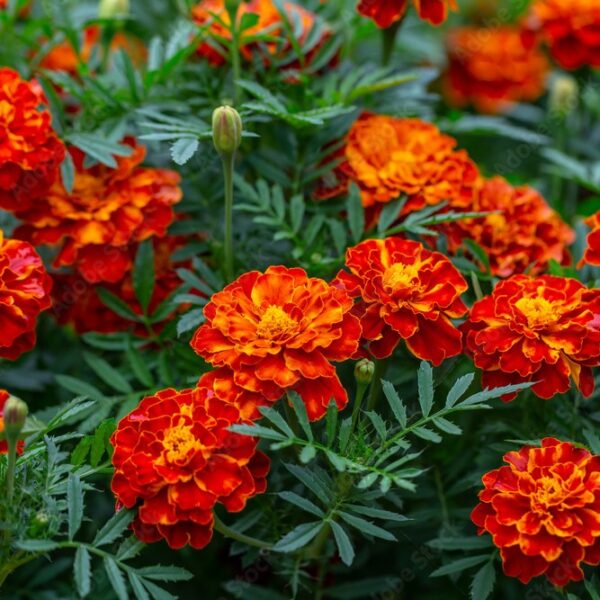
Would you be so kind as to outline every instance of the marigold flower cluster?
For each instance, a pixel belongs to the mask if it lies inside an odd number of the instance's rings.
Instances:
[[[587,238],[587,247],[584,254],[583,261],[591,265],[600,266],[600,211],[599,211],[587,219],[586,223],[590,226],[592,230]]]
[[[545,81],[548,71],[548,63],[538,44],[536,36],[517,27],[501,26],[496,28],[478,27],[464,27],[452,31],[447,39],[448,59],[448,67],[444,80],[445,95],[452,104],[461,107],[472,104],[479,112],[492,113],[501,112],[516,102],[535,101],[543,94]]]
[[[5,238],[0,229],[0,357],[14,360],[35,346],[37,319],[41,312],[49,308],[51,304],[50,295],[52,281],[45,269],[41,259],[33,247],[27,242]]]
[[[38,84],[22,79],[16,71],[5,67],[0,67],[0,129],[3,133],[0,137],[0,208],[8,210],[27,210],[32,202],[44,196],[57,177],[60,165],[65,155],[65,148],[52,128],[50,112],[45,108],[39,108],[47,103]]]
[[[528,186],[514,187],[501,177],[497,176],[490,179],[480,178],[475,188],[469,211],[491,213],[484,217],[460,220],[439,227],[447,236],[449,252],[455,253],[468,238],[474,241],[485,251],[488,258],[491,273],[500,277],[507,277],[513,274],[527,272],[534,275],[543,272],[552,259],[562,265],[571,262],[567,247],[574,241],[575,233],[548,204],[536,190]]]
[[[584,396],[590,396],[594,388],[593,367],[600,365],[600,290],[587,288],[577,280],[545,275],[538,277],[516,275],[497,284],[491,295],[476,302],[471,309],[468,320],[461,326],[465,336],[466,351],[473,357],[475,365],[483,371],[482,385],[490,388],[524,382],[535,382],[530,389],[538,396],[545,399],[569,391],[571,379]],[[515,394],[506,396],[505,401],[514,398]]]
[[[484,488],[479,494],[480,502],[470,516],[479,529],[479,534],[489,533],[500,552],[505,574],[526,584],[536,576],[545,575],[552,584],[562,587],[571,581],[581,581],[584,576],[581,566],[585,564],[596,566],[600,563],[600,457],[574,445],[551,438],[544,438],[540,447],[525,446],[517,452],[509,452],[503,457],[507,465],[483,475]]]
[[[54,262],[55,267],[74,266],[80,275],[89,283],[107,282],[116,283],[131,269],[132,261],[131,245],[154,236],[164,236],[168,227],[174,219],[173,205],[181,200],[180,176],[172,170],[140,167],[145,155],[145,148],[131,138],[125,138],[124,143],[131,148],[131,156],[116,158],[117,165],[115,169],[99,163],[89,167],[84,166],[85,155],[77,148],[69,149],[76,169],[72,191],[68,191],[61,182],[55,183],[45,197],[37,201],[25,210],[16,210],[16,215],[26,223],[18,231],[19,236],[36,244],[60,245],[60,251]]]
[[[112,459],[115,470],[111,487],[120,505],[137,511],[133,526],[136,536],[147,544],[164,538],[171,548],[178,549],[188,545],[197,549],[205,547],[212,538],[215,505],[220,503],[229,513],[242,511],[250,498],[265,491],[270,459],[256,449],[257,439],[230,432],[229,427],[242,422],[238,409],[232,404],[221,401],[205,388],[180,391],[167,389],[145,398],[136,409],[120,421],[111,439],[114,450]]]
[[[357,7],[359,13],[374,20],[378,27],[386,29],[403,18],[408,7],[408,0],[360,0]],[[438,25],[444,22],[448,15],[449,10],[458,10],[458,5],[456,0],[413,0],[414,7],[421,19],[425,20],[434,25]]]
[[[530,24],[533,29],[539,32],[542,38],[548,45],[551,55],[561,67],[571,70],[580,68],[584,66],[600,67],[600,36],[598,32],[600,28],[600,4],[595,0],[535,0],[531,7]]]

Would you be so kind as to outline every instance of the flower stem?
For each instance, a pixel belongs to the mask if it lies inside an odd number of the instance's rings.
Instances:
[[[351,433],[354,432],[358,419],[364,396],[369,384],[357,383],[357,387],[355,399],[353,409],[352,415],[351,430],[350,428]]]
[[[214,529],[226,537],[250,546],[262,549],[271,549],[273,545],[269,543],[265,542],[238,532],[232,529],[223,523],[215,513],[214,518]]]
[[[375,361],[375,372],[371,383],[371,387],[367,407],[368,410],[372,410],[376,408],[382,389],[382,380],[387,370],[389,363],[389,359],[384,359]]]
[[[17,441],[14,436],[7,436],[8,456],[8,462],[6,476],[7,505],[10,505],[12,501],[14,493],[14,484],[16,460],[17,445]]]
[[[233,89],[233,102],[234,106],[238,106],[240,98],[240,89],[238,83],[241,73],[240,51],[239,44],[238,15],[239,7],[229,11],[230,22],[231,26],[231,35],[230,58],[232,71]]]
[[[231,282],[234,278],[233,234],[233,183],[234,157],[233,153],[228,155],[222,155],[222,159],[225,191],[225,208],[224,231],[224,275],[227,283]]]

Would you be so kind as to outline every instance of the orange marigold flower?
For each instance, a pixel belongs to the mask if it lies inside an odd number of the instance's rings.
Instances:
[[[394,23],[403,18],[408,6],[408,0],[360,0],[357,9],[360,14],[374,20],[378,27],[383,28],[388,28]],[[434,25],[438,25],[444,22],[448,15],[449,10],[457,11],[458,7],[456,0],[413,0],[414,7],[417,11],[420,18]]]
[[[346,405],[348,398],[330,361],[346,361],[356,353],[361,333],[360,322],[351,312],[354,303],[347,293],[317,278],[309,278],[303,268],[269,267],[264,273],[255,271],[244,274],[213,297],[204,310],[206,321],[196,332],[191,343],[193,349],[209,363],[218,367],[227,367],[232,371],[235,385],[249,392],[262,394],[268,401],[274,402],[289,390],[295,390],[302,397],[311,420],[318,419],[324,415],[332,397],[340,409]]]
[[[241,3],[238,14],[240,22],[245,15],[252,14],[259,16],[257,23],[243,31],[240,47],[242,56],[249,61],[258,56],[267,66],[273,58],[286,57],[292,49],[292,44],[289,40],[282,46],[281,42],[256,42],[256,36],[265,35],[272,37],[287,38],[281,15],[273,0],[251,0]],[[232,35],[229,30],[230,22],[229,14],[226,10],[224,0],[203,0],[192,9],[192,17],[198,25],[207,28],[207,40],[200,44],[197,53],[216,66],[223,64],[229,51],[219,43],[219,39],[230,40]],[[331,34],[330,28],[318,21],[318,17],[312,12],[293,2],[284,2],[283,7],[290,22],[294,24],[296,38],[303,47],[305,65],[309,65],[316,54]],[[301,66],[298,60],[284,62],[286,71],[296,70]],[[312,39],[311,46],[305,48],[305,44],[318,26],[319,35]]]
[[[0,434],[4,432],[4,420],[3,418],[4,406],[10,395],[6,390],[0,388]],[[6,454],[8,450],[7,440],[0,440],[0,454]],[[22,454],[24,445],[24,441],[20,440],[17,443],[16,450],[18,454]]]
[[[149,543],[164,538],[171,548],[178,549],[188,544],[197,550],[204,547],[212,540],[213,508],[218,502],[231,512],[238,512],[244,509],[249,498],[265,491],[270,459],[257,449],[258,439],[230,432],[228,427],[242,422],[239,411],[235,406],[208,395],[204,388],[180,391],[167,389],[145,398],[136,409],[120,421],[111,439],[114,450],[112,460],[115,470],[112,482],[112,490],[119,504],[129,508],[138,507],[133,529],[140,540]]]
[[[32,349],[36,341],[36,325],[39,314],[51,306],[50,293],[52,281],[45,269],[41,259],[35,250],[28,242],[12,239],[5,239],[0,229],[0,358],[16,359],[23,353]]]
[[[483,384],[491,388],[525,382],[536,382],[531,388],[537,396],[546,399],[569,390],[571,377],[584,396],[589,396],[595,388],[592,367],[600,365],[600,290],[587,288],[577,280],[545,275],[538,277],[515,275],[497,284],[492,294],[473,304],[468,321],[463,325],[467,350],[473,357],[475,365],[483,371]],[[507,401],[515,398],[514,394],[504,397]]]
[[[569,264],[570,258],[567,248],[574,240],[574,232],[548,204],[545,200],[535,189],[528,186],[514,187],[498,176],[491,179],[480,179],[475,189],[470,211],[495,213],[476,219],[467,219],[442,225],[440,230],[446,233],[450,252],[456,252],[467,238],[473,240],[486,252],[489,259],[490,269],[493,274],[500,277],[507,277],[513,274],[527,272],[532,275],[540,273],[546,269],[550,260],[554,260],[561,264]]]
[[[525,446],[521,450],[507,453],[503,459],[508,465],[485,474],[482,479],[485,488],[479,493],[480,502],[470,516],[479,529],[479,534],[490,533],[494,543],[500,550],[505,575],[517,578],[526,585],[535,576],[545,575],[552,584],[562,587],[572,581],[581,581],[584,576],[581,564],[596,565],[600,564],[600,457],[572,444],[545,437],[540,447]]]
[[[382,240],[367,240],[348,250],[346,256],[346,264],[351,273],[340,271],[334,283],[346,289],[351,296],[361,298],[356,309],[360,316],[364,337],[369,343],[369,350],[377,359],[390,356],[402,338],[405,340],[408,348],[415,356],[438,365],[445,359],[458,354],[462,351],[462,335],[450,320],[462,316],[468,311],[460,297],[468,288],[464,278],[446,257],[439,253],[427,250],[420,243],[393,237]]]
[[[549,46],[550,52],[559,65],[566,69],[577,69],[584,66],[600,67],[600,4],[595,0],[535,0],[531,8],[531,26],[540,31],[542,37]]]
[[[52,128],[50,111],[39,107],[46,102],[39,85],[23,80],[15,70],[0,66],[0,208],[8,210],[26,210],[34,200],[44,196],[57,177],[60,165],[65,155],[64,146]]]
[[[587,219],[586,222],[592,229],[591,233],[587,236],[587,247],[582,261],[592,265],[600,266],[600,211]]]
[[[76,148],[69,149],[76,169],[72,192],[68,192],[59,181],[52,187],[46,198],[35,203],[29,210],[16,213],[27,224],[18,230],[19,235],[35,244],[61,244],[61,249],[54,263],[56,267],[75,265],[80,274],[90,283],[119,281],[131,267],[130,245],[155,236],[164,236],[168,227],[174,219],[173,205],[181,200],[180,176],[172,170],[140,167],[145,155],[145,149],[129,137],[123,141],[133,149],[129,157],[116,157],[117,167],[113,169],[101,164],[84,168],[84,154]]]
[[[452,104],[461,107],[471,104],[480,112],[489,113],[501,112],[516,102],[535,101],[543,94],[546,76],[549,69],[547,61],[538,45],[536,36],[517,27],[501,26],[496,28],[473,27],[464,27],[452,31],[448,38],[448,68],[444,82],[446,96]]]
[[[319,200],[346,194],[351,181],[360,187],[363,205],[367,208],[380,209],[382,205],[403,195],[407,196],[402,215],[450,200],[455,206],[470,207],[472,188],[478,176],[477,168],[464,150],[455,151],[456,141],[451,137],[443,134],[432,124],[416,119],[407,119],[364,113],[354,123],[349,133],[344,147],[331,158],[341,158],[342,162],[335,168],[330,180],[325,180],[315,194]]]

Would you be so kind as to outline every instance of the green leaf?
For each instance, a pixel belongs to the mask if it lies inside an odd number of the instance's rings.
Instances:
[[[349,193],[346,205],[348,216],[348,222],[353,242],[358,243],[362,238],[365,227],[365,219],[360,190],[356,184],[352,183],[349,189]]]
[[[143,583],[145,587],[151,595],[154,600],[177,600],[177,597],[171,594],[162,588],[150,581],[145,580]]]
[[[150,600],[150,596],[143,585],[142,581],[134,571],[130,570],[127,573],[130,584],[135,596],[136,600]]]
[[[496,574],[493,563],[489,560],[475,575],[471,584],[471,600],[487,600],[493,590],[495,582]]]
[[[73,566],[74,579],[79,596],[82,598],[86,597],[91,591],[91,558],[87,549],[83,546],[79,546],[76,551]]]
[[[378,478],[380,473],[372,472],[363,477],[358,483],[357,486],[360,489],[366,489],[373,485]]]
[[[90,455],[90,466],[97,467],[104,453],[110,445],[109,440],[115,428],[115,419],[108,419],[99,426],[93,436]]]
[[[169,582],[182,581],[186,581],[192,579],[193,575],[185,569],[176,566],[166,565],[155,565],[139,568],[137,573],[145,579]]]
[[[88,397],[97,400],[104,400],[104,395],[96,388],[88,383],[67,375],[56,375],[55,377],[58,384],[62,387],[73,393]]]
[[[322,521],[300,524],[287,534],[272,547],[273,551],[285,553],[289,553],[304,547],[314,539],[324,525]]]
[[[75,466],[82,465],[90,451],[92,441],[92,437],[84,437],[79,441],[77,445],[74,449],[71,455],[71,463]]]
[[[476,537],[443,537],[432,540],[426,543],[433,548],[440,550],[466,550],[486,548],[491,548],[492,544],[491,537],[487,536],[480,536]]]
[[[304,484],[309,489],[315,494],[319,500],[325,504],[330,503],[330,494],[324,485],[315,474],[315,473],[304,467],[292,464],[284,463],[285,468]]]
[[[407,415],[406,408],[399,397],[394,387],[391,382],[382,379],[382,388],[387,400],[394,415],[402,428],[406,428],[407,424]]]
[[[305,405],[300,396],[294,391],[288,392],[288,397],[298,419],[300,425],[304,431],[309,441],[313,441],[313,433],[308,418]]]
[[[343,511],[337,511],[337,513],[346,523],[362,532],[362,533],[389,541],[397,541],[394,535],[382,528],[362,518]]]
[[[462,429],[443,417],[436,417],[432,419],[435,426],[441,430],[449,434],[454,435],[462,435]]]
[[[332,448],[335,442],[339,410],[334,400],[331,400],[328,406],[326,416],[326,423],[327,445]]]
[[[109,556],[105,556],[103,560],[105,569],[107,576],[116,595],[119,600],[128,600],[129,597],[123,575],[117,564],[113,558]]]
[[[455,405],[460,398],[465,393],[472,383],[474,379],[475,373],[469,373],[457,379],[452,387],[448,393],[445,406],[449,408]]]
[[[124,393],[126,394],[134,391],[128,381],[113,367],[106,361],[98,356],[88,352],[84,352],[83,356],[85,361],[88,365],[103,382],[118,392]]]
[[[329,521],[339,553],[342,562],[348,566],[350,566],[354,560],[355,554],[354,548],[348,535],[344,528],[335,521]]]
[[[365,411],[365,413],[371,422],[377,433],[382,442],[387,438],[387,432],[385,424],[382,418],[376,412],[372,411]]]
[[[239,434],[280,442],[289,439],[279,432],[269,428],[258,425],[235,424],[228,429],[231,431]]]
[[[273,408],[264,406],[259,408],[259,412],[266,418],[270,421],[277,427],[285,434],[290,438],[294,438],[296,437],[293,431],[279,412]]]
[[[184,333],[193,329],[196,329],[204,320],[204,314],[202,308],[198,308],[190,311],[184,315],[180,318],[177,324],[177,335],[180,336]]]
[[[406,202],[406,198],[402,197],[385,204],[380,214],[377,225],[377,230],[379,234],[383,234],[396,220],[399,216],[402,209]]]
[[[498,387],[484,390],[468,397],[467,399],[459,403],[457,406],[469,406],[481,403],[491,399],[499,398],[504,395],[528,389],[535,383],[533,382],[526,382],[528,383],[517,384]]]
[[[441,436],[435,432],[425,427],[416,427],[411,431],[416,435],[422,439],[435,443],[440,443],[442,440]]]
[[[592,453],[596,455],[600,454],[600,438],[590,426],[586,426],[583,430],[583,435],[585,438]]]
[[[489,560],[490,556],[487,554],[485,555],[481,555],[463,558],[443,566],[437,569],[429,575],[431,577],[437,577],[460,572]]]
[[[154,250],[152,240],[146,240],[140,244],[136,254],[134,268],[132,277],[134,290],[137,298],[142,308],[144,314],[147,314],[149,305],[153,295],[155,284]]]
[[[180,138],[171,145],[170,153],[174,162],[179,165],[183,165],[189,161],[199,148],[199,140],[194,137],[185,136]]]
[[[84,151],[87,155],[112,168],[117,168],[117,163],[113,156],[130,156],[133,150],[130,146],[123,145],[106,139],[98,132],[92,133],[75,133],[68,136],[66,141]]]
[[[101,301],[111,310],[116,314],[127,320],[137,322],[141,322],[140,315],[134,312],[127,303],[103,287],[97,287],[96,291]]]
[[[127,348],[126,353],[129,365],[130,365],[133,373],[139,382],[147,388],[151,388],[154,384],[153,376],[145,361],[138,350],[134,348],[130,336],[127,342]]]
[[[307,464],[313,460],[317,452],[315,447],[311,445],[307,445],[301,450],[299,457],[301,464]]]
[[[80,528],[83,516],[83,506],[84,500],[83,489],[80,478],[76,475],[70,472],[67,482],[67,494],[68,516],[68,535],[70,540],[72,540],[79,529]]]
[[[143,542],[139,541],[135,535],[131,535],[131,536],[123,540],[118,549],[116,556],[117,559],[121,561],[125,561],[130,559],[138,555],[145,546]]]
[[[592,580],[584,580],[585,587],[588,592],[590,596],[591,600],[600,600],[600,583],[595,575]]]
[[[112,543],[122,535],[126,531],[134,517],[134,511],[122,509],[114,514],[103,526],[98,532],[93,540],[92,545],[96,547]]]
[[[418,373],[418,385],[419,401],[423,416],[427,417],[430,413],[433,403],[434,392],[433,381],[433,371],[431,366],[427,361],[422,361]]]
[[[59,544],[50,540],[23,540],[13,543],[16,547],[27,552],[46,552],[54,550],[58,548]]]
[[[352,504],[346,504],[345,506],[353,512],[361,514],[370,517],[400,522],[410,521],[411,519],[400,514],[386,510],[376,508],[367,506]]]
[[[61,177],[63,185],[68,194],[72,193],[73,186],[75,173],[75,169],[71,155],[67,152],[63,161],[60,168],[61,172]]]

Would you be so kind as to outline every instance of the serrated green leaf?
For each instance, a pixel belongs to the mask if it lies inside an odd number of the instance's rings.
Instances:
[[[131,367],[133,373],[139,382],[147,388],[151,388],[154,384],[154,381],[151,372],[146,363],[137,349],[135,349],[130,338],[128,338],[127,347],[126,351],[128,362]]]
[[[132,277],[133,285],[136,297],[139,302],[145,315],[147,314],[148,308],[153,295],[155,283],[155,265],[153,241],[149,239],[140,244],[136,253]]]
[[[130,584],[136,600],[150,600],[150,597],[146,589],[143,585],[142,581],[134,571],[129,570],[127,573]]]
[[[184,136],[173,143],[170,150],[171,156],[174,162],[179,166],[186,164],[193,156],[199,148],[199,141],[196,137]]]
[[[336,514],[348,524],[362,532],[362,533],[389,541],[397,541],[394,535],[382,528],[360,517],[348,513],[344,511],[337,511]]]
[[[192,573],[180,567],[169,565],[154,565],[150,566],[144,567],[138,569],[137,572],[143,579],[148,579],[168,582],[187,581],[193,578]]]
[[[82,598],[86,597],[91,592],[91,558],[87,549],[83,546],[79,546],[76,551],[73,566],[74,579],[77,589],[78,594]]]
[[[126,531],[134,517],[134,511],[123,509],[121,509],[106,522],[96,535],[92,543],[93,546],[97,547],[111,543],[120,537]]]
[[[335,541],[342,562],[348,566],[352,564],[355,556],[355,552],[351,541],[346,531],[340,524],[334,521],[330,521],[330,527],[331,526]]]
[[[449,408],[455,405],[456,403],[462,396],[467,390],[470,386],[474,379],[475,373],[469,373],[457,379],[452,387],[449,392],[447,397],[445,407]]]
[[[489,561],[477,572],[473,578],[470,589],[471,593],[471,600],[487,600],[494,588],[496,573],[493,563]]]
[[[302,524],[293,529],[274,545],[272,549],[276,552],[289,553],[299,549],[305,546],[317,536],[323,525],[323,521],[315,522]]]
[[[104,556],[103,562],[108,579],[116,595],[119,600],[128,600],[129,597],[123,574],[114,559],[109,556]]]
[[[84,500],[83,489],[80,478],[76,475],[70,472],[67,482],[67,497],[68,519],[68,535],[70,540],[72,540],[79,529],[80,528],[83,516],[83,506]]]
[[[299,423],[306,435],[309,441],[313,441],[313,435],[306,409],[306,407],[300,396],[294,391],[288,392],[288,397],[296,415]]]
[[[97,286],[96,291],[101,301],[111,310],[116,314],[127,320],[135,322],[140,322],[141,320],[140,316],[134,312],[128,304],[124,301],[105,288]]]
[[[454,435],[462,435],[462,429],[453,423],[446,419],[442,417],[436,417],[432,419],[435,426],[441,430],[449,434]]]
[[[395,417],[403,429],[407,427],[407,416],[406,409],[395,389],[391,382],[382,379],[382,388],[385,396]]]
[[[430,574],[430,577],[438,577],[455,573],[458,573],[489,560],[489,555],[481,555],[463,558],[452,562],[437,569]]]
[[[361,194],[360,190],[356,184],[352,183],[349,188],[348,198],[346,204],[348,222],[353,242],[358,243],[362,238],[365,227],[365,220],[364,209],[362,203]]]
[[[29,552],[46,552],[54,550],[58,548],[59,544],[50,540],[21,540],[14,543],[15,546],[20,549]]]
[[[297,506],[303,510],[312,514],[322,519],[325,515],[323,511],[319,507],[309,500],[293,492],[289,491],[283,491],[278,494],[281,498]]]
[[[113,367],[105,360],[89,352],[84,352],[84,359],[87,364],[101,380],[116,391],[127,394],[134,391],[128,381]]]
[[[440,443],[442,440],[441,436],[435,432],[425,427],[416,427],[411,431],[416,435],[422,439],[428,441],[435,443]]]
[[[86,382],[67,375],[56,375],[55,377],[58,384],[62,387],[73,393],[91,398],[95,400],[104,400],[104,395],[96,387]]]
[[[430,413],[433,403],[434,392],[433,381],[433,371],[430,364],[426,361],[422,361],[418,373],[418,383],[419,403],[424,417],[427,417]]]

